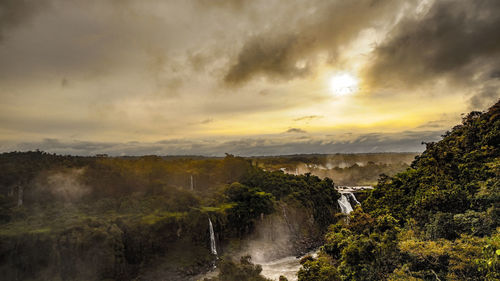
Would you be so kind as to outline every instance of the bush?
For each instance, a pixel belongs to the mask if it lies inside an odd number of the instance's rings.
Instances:
[[[260,265],[255,265],[251,263],[251,256],[242,256],[238,264],[234,262],[229,258],[225,258],[219,262],[218,266],[220,271],[218,276],[210,279],[206,278],[205,277],[204,281],[266,281],[272,281],[260,275],[262,269]]]

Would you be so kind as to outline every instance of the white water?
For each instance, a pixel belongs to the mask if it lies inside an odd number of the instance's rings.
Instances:
[[[341,196],[339,200],[338,198],[338,203],[341,209],[341,212],[345,214],[348,214],[353,211],[353,209],[348,199],[346,194],[341,194]]]
[[[215,234],[213,228],[212,222],[211,221],[209,217],[209,223],[210,239],[210,243],[211,253],[217,256],[217,251],[215,239]]]
[[[317,256],[317,251],[315,252],[311,252],[298,258],[295,256],[288,256],[274,260],[264,262],[257,260],[254,261],[255,264],[260,264],[262,268],[261,274],[265,277],[277,281],[281,275],[286,277],[290,281],[298,281],[297,273],[301,267],[300,260],[307,255],[312,255],[315,259]],[[353,211],[353,206],[352,208],[349,198],[356,204],[360,206],[360,202],[356,198],[354,194],[350,192],[342,192],[338,202],[343,214],[348,214]],[[210,245],[212,254],[217,255],[215,236],[212,223],[209,217]],[[206,278],[212,277],[218,274],[217,269],[202,276]],[[287,220],[286,210],[283,207],[283,217]]]
[[[350,198],[357,204],[355,205],[361,205],[361,203],[356,199],[355,195],[351,192],[347,193]]]
[[[311,255],[316,258],[318,252],[311,252],[307,254],[298,258],[294,256],[289,256],[275,260],[267,262],[255,262],[262,266],[262,270],[261,274],[267,278],[274,280],[279,280],[279,276],[283,275],[290,281],[297,281],[298,277],[297,278],[297,273],[301,267],[300,261],[303,257],[307,255]]]
[[[345,214],[348,214],[353,211],[353,208],[349,200],[349,198],[357,204],[355,205],[361,205],[361,203],[356,199],[355,195],[351,192],[342,192],[341,195],[340,199],[338,199],[338,203],[341,209],[341,212]]]
[[[255,261],[256,264],[260,264],[262,266],[262,270],[261,274],[267,278],[274,280],[278,280],[280,275],[284,276],[290,281],[298,281],[297,273],[301,267],[300,261],[304,256],[297,258],[294,256],[288,256],[286,257],[266,262]],[[338,198],[338,202],[341,209],[342,213],[347,214],[353,211],[352,202],[357,205],[361,205],[352,192],[342,192],[339,200]],[[308,255],[313,255],[316,259],[317,255],[317,251],[315,252],[308,253]],[[286,220],[286,214],[283,208],[283,216]]]
[[[286,277],[290,281],[298,281],[297,273],[301,267],[300,261],[303,257],[307,255],[311,255],[315,258],[317,258],[317,251],[315,252],[311,252],[301,257],[289,256],[282,258],[266,262],[252,261],[255,264],[261,265],[262,269],[261,275],[272,280],[278,281],[281,275]],[[196,276],[189,280],[193,281],[198,280],[202,280],[205,278],[211,278],[215,277],[219,274],[219,270],[214,267],[212,271]]]
[[[194,190],[194,186],[193,177],[191,174],[190,179],[190,189],[193,190]]]

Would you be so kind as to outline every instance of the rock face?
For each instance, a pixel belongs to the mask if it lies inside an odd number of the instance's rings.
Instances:
[[[288,205],[282,202],[277,205],[277,212],[262,218],[255,226],[255,232],[246,239],[240,251],[241,255],[249,254],[252,258],[252,261],[258,264],[282,258],[288,256],[299,256],[318,246],[322,241],[322,233],[319,229],[314,220],[312,212],[306,209]]]
[[[123,277],[127,275],[126,268],[125,246],[123,242],[123,232],[120,228],[114,225],[88,225],[84,227],[77,227],[58,233],[44,232],[24,234],[11,237],[2,237],[1,241],[0,255],[10,262],[3,264],[0,271],[5,280],[22,280],[34,278],[49,280],[54,279],[70,280],[77,277],[92,280],[103,278]]]
[[[210,263],[209,252],[202,240],[196,241],[198,237],[186,235],[187,243],[177,237],[178,223],[174,220],[166,220],[151,225],[140,223],[125,223],[119,220],[112,222],[89,220],[70,228],[59,231],[41,230],[34,232],[18,234],[0,235],[0,255],[1,259],[0,274],[4,280],[98,280],[106,279],[123,280],[130,280],[141,275],[149,275],[151,270],[148,265],[157,266],[166,274],[178,275],[180,280],[186,280],[186,276],[197,274],[204,269],[204,263]],[[176,248],[181,244],[184,251],[196,253],[196,258],[191,258],[173,263],[167,257],[178,256]],[[192,235],[206,234],[192,231]],[[170,263],[170,267],[161,265]],[[184,228],[190,228],[184,224]]]

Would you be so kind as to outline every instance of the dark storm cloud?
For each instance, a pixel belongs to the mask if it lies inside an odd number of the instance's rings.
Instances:
[[[63,142],[57,139],[48,138],[38,142],[25,142],[17,144],[17,149],[21,150],[21,151],[38,149],[46,151],[53,151],[58,153],[65,154],[90,155],[94,151],[101,151],[111,149],[115,144],[107,143],[93,142],[83,141]]]
[[[375,130],[393,132],[390,121],[410,129],[416,119],[423,123],[441,118],[436,113],[458,113],[466,111],[460,103],[464,99],[476,108],[491,104],[488,100],[498,94],[500,62],[497,46],[499,5],[492,1],[437,1],[427,12],[417,13],[418,0],[300,0],[292,1],[270,0],[202,0],[184,1],[144,0],[0,0],[0,46],[0,151],[11,149],[40,149],[61,153],[84,154],[192,154],[221,155],[225,152],[250,155],[324,152],[401,151],[416,150],[427,135],[395,134],[358,134]],[[452,82],[443,86],[442,101],[455,104],[442,108],[430,98],[414,109],[415,102],[405,95],[418,96],[422,89],[416,87],[399,91],[368,91],[343,98],[328,95],[326,81],[331,71],[342,70],[358,72],[370,59],[375,56],[369,72],[381,82],[393,83],[400,81],[417,86],[443,77],[475,87],[456,88]],[[360,119],[361,115],[383,122],[356,129],[356,134],[334,138],[345,126]],[[416,130],[441,130],[445,125],[430,123]],[[239,134],[247,125],[254,137],[245,139]],[[283,128],[270,137],[263,135],[272,128]],[[307,125],[321,118],[321,126],[315,129]],[[332,133],[332,137],[326,140],[317,135]],[[86,138],[97,142],[70,141]],[[287,81],[296,77],[309,78],[298,81]],[[165,138],[179,138],[175,140],[154,142]],[[359,80],[363,83],[366,77],[360,74]],[[379,41],[379,48],[369,45]],[[237,91],[230,86],[243,86]],[[408,46],[404,44],[405,35],[408,39]],[[123,142],[137,139],[141,142]]]
[[[336,140],[334,136],[318,139],[311,138],[285,139],[273,137],[247,138],[225,141],[218,141],[214,139],[201,140],[185,139],[178,139],[166,140],[153,143],[133,142],[122,143],[108,142],[66,141],[55,139],[46,139],[40,142],[27,142],[14,144],[0,141],[0,152],[18,150],[22,151],[38,149],[52,153],[79,155],[107,154],[116,156],[125,155],[191,155],[222,156],[226,153],[245,156],[321,153],[327,154],[332,153],[356,153],[379,152],[419,152],[425,150],[422,141],[428,142],[440,140],[443,131],[405,131],[391,134],[377,133],[363,134],[355,137],[350,140]]]
[[[322,118],[323,116],[314,115],[310,115],[308,116],[304,116],[297,118],[293,119],[293,121],[309,121],[315,119]]]
[[[187,42],[182,40],[188,36],[178,35],[174,21],[166,9],[164,17],[153,14],[163,8],[161,1],[99,0],[0,0],[0,34],[11,35],[2,42],[4,48],[0,49],[0,80],[8,82],[21,80],[33,83],[42,75],[62,75],[71,80],[92,81],[101,80],[110,81],[103,78],[116,77],[134,69],[134,73],[143,73],[151,79],[157,79],[167,91],[178,86],[178,77],[171,77],[175,73],[165,66],[174,63],[168,60],[162,60],[162,56],[168,56],[165,52]],[[185,9],[177,7],[183,5],[171,2],[172,9],[179,8],[178,14],[186,13]],[[168,75],[168,81],[162,81],[162,75]],[[160,5],[156,10],[150,7],[155,4]]]
[[[212,118],[208,118],[203,120],[199,123],[204,124],[208,124],[213,122],[214,120]]]
[[[500,83],[497,83],[493,85],[485,85],[480,88],[476,94],[472,96],[469,100],[471,110],[476,109],[485,109],[489,107],[491,105],[492,101],[498,100],[500,96]]]
[[[374,50],[374,59],[366,75],[373,85],[378,86],[390,87],[394,86],[419,87],[429,82],[445,78],[454,83],[463,83],[467,85],[477,82],[481,83],[492,78],[500,62],[500,1],[494,0],[459,1],[444,0],[435,2],[430,8],[426,14],[414,17],[408,17],[398,24],[383,43]],[[476,99],[480,99],[491,94],[480,94]]]
[[[246,42],[237,59],[237,63],[232,66],[224,78],[225,82],[237,84],[241,83],[251,78],[254,74],[261,73],[271,76],[285,79],[303,75],[308,73],[309,69],[305,66],[301,68],[296,65],[297,61],[301,56],[300,54],[302,46],[300,46],[301,42],[298,35],[286,35],[279,38],[275,38],[271,35],[264,35],[253,38]],[[274,38],[269,41],[266,37]]]
[[[500,70],[495,70],[491,73],[490,78],[500,78]]]
[[[48,1],[42,0],[0,0],[0,43],[4,37],[6,32],[10,29],[18,26],[30,20],[41,10],[48,4]]]
[[[304,130],[299,128],[292,128],[288,129],[285,133],[308,133]]]
[[[312,1],[304,7],[299,7],[305,11],[310,10],[311,12],[300,18],[288,18],[270,31],[253,36],[245,41],[237,57],[225,75],[224,81],[230,84],[241,84],[257,75],[263,75],[271,78],[288,79],[308,74],[314,64],[315,57],[321,52],[326,52],[335,60],[339,48],[346,45],[352,40],[364,29],[381,24],[380,20],[389,21],[397,15],[399,8],[403,5],[403,1],[381,0],[361,0],[359,1]]]
[[[267,155],[280,155],[300,153],[355,153],[378,152],[406,152],[410,151],[419,152],[426,148],[422,145],[422,141],[428,142],[440,140],[443,131],[427,131],[423,132],[411,131],[407,131],[394,134],[363,134],[356,137],[351,140],[337,140],[333,137],[325,139],[317,139],[311,138],[298,141],[271,139],[243,139],[236,141],[221,143],[214,147],[206,148],[207,150],[212,152],[212,155],[222,155],[223,152],[246,156]]]
[[[417,127],[421,129],[424,128],[428,129],[445,128],[448,124],[447,120],[433,120],[435,121],[430,121],[422,125],[421,125]]]

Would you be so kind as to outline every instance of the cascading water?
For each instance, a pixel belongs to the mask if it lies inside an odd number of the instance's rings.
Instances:
[[[341,196],[339,200],[338,198],[338,203],[341,209],[341,212],[345,214],[348,214],[353,211],[353,207],[351,205],[349,198],[353,201],[358,205],[360,205],[360,203],[356,198],[353,193],[349,192],[344,192],[346,193],[341,193]]]
[[[284,276],[290,281],[298,281],[297,273],[300,269],[302,265],[301,265],[300,261],[303,257],[311,255],[313,258],[317,258],[318,250],[310,252],[298,258],[295,256],[289,256],[271,261],[267,262],[260,263],[262,270],[261,274],[267,278],[274,280],[278,280],[280,276]]]
[[[352,192],[344,192],[340,194],[340,199],[336,201],[339,202],[340,210],[345,214],[349,214],[353,209],[351,205],[351,202],[349,202],[349,198],[358,205],[361,205],[356,197]]]
[[[358,201],[353,193],[349,192],[350,193],[347,193],[350,198],[357,204],[355,205],[360,205],[362,204]]]
[[[215,234],[213,228],[212,222],[211,221],[209,217],[209,223],[210,239],[210,243],[211,253],[217,256],[217,251],[215,239]]]
[[[340,199],[338,199],[338,203],[341,209],[341,212],[345,214],[348,214],[353,211],[353,209],[346,195],[342,193]]]

